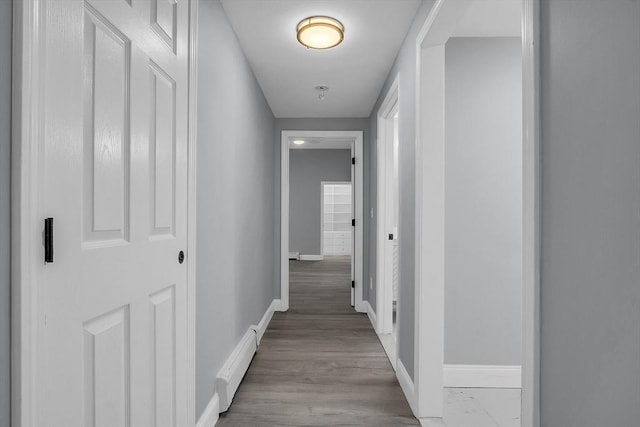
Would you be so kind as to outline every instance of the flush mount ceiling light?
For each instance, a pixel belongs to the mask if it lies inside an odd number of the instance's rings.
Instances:
[[[305,141],[303,140],[294,140],[293,143],[297,145],[301,145],[305,143]]]
[[[344,26],[336,19],[326,16],[312,16],[304,19],[297,25],[297,40],[303,45],[308,48],[317,49],[330,49],[340,44],[344,38]]]

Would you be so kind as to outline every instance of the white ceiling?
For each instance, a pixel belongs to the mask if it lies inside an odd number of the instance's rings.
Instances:
[[[279,118],[288,117],[368,117],[406,34],[420,5],[421,0],[222,0],[222,4],[259,83],[275,116]],[[345,25],[345,38],[342,44],[331,50],[316,50],[306,49],[297,42],[295,29],[300,20],[311,15],[329,15],[339,20]],[[324,100],[320,101],[314,87],[320,85],[330,86]]]
[[[465,14],[458,23],[452,36],[457,37],[521,37],[521,28],[522,0],[474,0],[470,5]]]

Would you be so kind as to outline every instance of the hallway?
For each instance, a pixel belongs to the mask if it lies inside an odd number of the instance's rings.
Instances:
[[[290,308],[288,312],[275,314],[264,336],[259,349],[227,413],[221,414],[218,426],[255,426],[348,425],[381,426],[420,425],[413,416],[382,347],[366,315],[355,312],[350,305],[350,263],[348,257],[326,257],[324,261],[290,261]]]

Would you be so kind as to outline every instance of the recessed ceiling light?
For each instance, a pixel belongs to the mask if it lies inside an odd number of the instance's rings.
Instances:
[[[333,18],[326,16],[312,16],[304,19],[297,25],[297,40],[303,45],[308,48],[317,49],[327,49],[332,48],[340,44],[344,38],[344,27],[341,22]]]
[[[294,140],[293,143],[297,145],[301,145],[305,143],[305,141],[303,140]]]

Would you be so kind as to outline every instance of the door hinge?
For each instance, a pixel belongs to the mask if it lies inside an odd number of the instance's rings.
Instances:
[[[45,218],[44,223],[43,243],[44,245],[44,259],[45,263],[53,263],[54,259],[53,228],[53,218]]]
[[[354,219],[352,219],[352,226],[356,227],[355,226],[356,224],[356,220]]]
[[[356,163],[356,158],[354,157],[352,157],[351,161],[352,165],[355,165]]]
[[[388,236],[388,240],[394,240],[394,236],[391,232]]]
[[[355,281],[352,280],[351,285],[352,288],[355,288]]]

